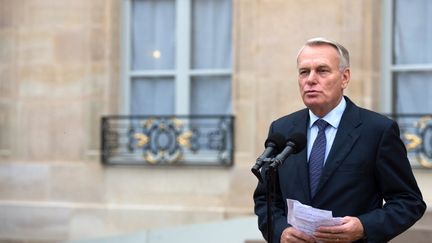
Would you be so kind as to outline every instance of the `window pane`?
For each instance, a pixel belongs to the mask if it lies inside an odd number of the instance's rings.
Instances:
[[[231,85],[229,77],[193,77],[191,85],[191,114],[231,114]]]
[[[132,17],[131,21],[132,29],[131,28],[132,38],[131,61],[133,70],[174,69],[175,35],[175,4],[174,0],[134,0],[132,3]]]
[[[231,68],[231,0],[194,0],[192,3],[192,68],[197,69],[214,68],[212,69],[223,68]]]
[[[396,103],[397,113],[432,113],[432,72],[411,72],[409,73],[400,73],[395,75],[396,84],[397,88]]]
[[[397,64],[415,64],[432,63],[432,15],[430,14],[432,11],[432,1],[428,0],[418,0],[413,3],[412,1],[398,0],[395,3],[395,7],[394,46],[394,62]]]
[[[138,79],[132,79],[131,92],[132,97],[131,102],[131,114],[136,115],[163,115],[174,114],[174,83],[173,79],[167,78],[142,78]]]

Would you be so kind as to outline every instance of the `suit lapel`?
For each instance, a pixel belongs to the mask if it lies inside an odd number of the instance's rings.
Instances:
[[[296,177],[300,179],[300,184],[303,190],[306,199],[310,202],[311,198],[310,199],[309,179],[309,175],[307,159],[307,145],[304,149],[294,156],[294,162],[297,169],[298,176]],[[301,116],[299,120],[295,121],[293,130],[291,134],[296,133],[301,133],[307,135],[307,128],[309,121],[309,116],[308,111],[309,110],[305,109]]]
[[[347,106],[343,115],[339,126],[337,132],[336,136],[322,172],[320,182],[317,188],[317,194],[334,172],[339,166],[343,161],[347,155],[351,150],[356,141],[360,135],[360,131],[355,128],[360,127],[361,123],[359,112],[359,108],[354,104],[346,97],[345,98],[347,102]]]
[[[311,200],[310,194],[309,177],[309,173],[307,159],[307,150],[306,148],[299,152],[298,154],[295,158],[294,162],[296,166],[298,175],[297,177],[300,181],[300,185],[304,193],[304,195],[307,200],[307,202],[303,202],[308,204]]]

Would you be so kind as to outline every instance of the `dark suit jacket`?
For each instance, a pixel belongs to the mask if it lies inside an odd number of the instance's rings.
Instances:
[[[276,180],[276,195],[272,209],[274,222],[274,242],[279,242],[282,231],[289,226],[286,219],[287,211],[286,198],[295,199],[302,203],[318,208],[333,211],[333,217],[354,216],[358,217],[363,225],[368,242],[386,242],[393,238],[413,225],[423,214],[426,207],[407,158],[406,149],[400,138],[399,129],[397,123],[384,116],[368,110],[359,108],[346,97],[347,105],[342,117],[334,142],[327,158],[315,197],[310,197],[307,155],[306,149],[287,158],[279,168]],[[309,120],[308,109],[303,109],[274,121],[271,125],[269,133],[279,132],[287,137],[291,134],[298,132],[307,134],[307,127]],[[267,237],[266,187],[265,182],[258,184],[254,194],[255,212],[258,217],[259,227],[265,238]],[[262,171],[262,175],[265,179],[265,167]]]

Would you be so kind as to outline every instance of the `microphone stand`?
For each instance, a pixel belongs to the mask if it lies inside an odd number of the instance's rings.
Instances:
[[[273,199],[276,193],[275,179],[278,167],[283,164],[283,162],[290,154],[295,153],[301,150],[305,147],[306,141],[306,136],[302,134],[294,134],[292,140],[288,140],[285,149],[279,154],[273,158],[267,158],[261,161],[269,165],[265,167],[266,179],[266,185],[267,219],[267,239],[269,243],[273,243],[274,230],[273,225],[273,218],[272,209]],[[262,182],[260,179],[261,175],[259,172],[258,174],[255,167],[251,170],[258,178]]]
[[[274,230],[273,223],[273,214],[272,210],[273,198],[276,192],[275,181],[278,166],[282,164],[282,161],[278,158],[272,158],[270,159],[268,158],[263,161],[270,163],[269,164],[269,165],[266,169],[266,175],[267,183],[266,187],[267,187],[266,191],[267,211],[267,238],[269,243],[273,243]]]
[[[269,167],[266,167],[266,187],[267,217],[267,238],[269,243],[273,243],[274,230],[273,223],[273,214],[272,209],[273,201],[273,197],[275,193],[275,175],[277,171],[275,167],[271,166],[267,166]],[[274,159],[272,158],[273,159],[268,159],[267,158],[268,162],[273,162],[274,164]]]
[[[277,168],[281,163],[280,159],[274,158],[265,158],[262,163],[270,165],[265,167],[266,179],[266,185],[267,219],[267,239],[269,243],[273,243],[274,230],[273,225],[273,214],[272,209],[273,199],[275,192],[275,176],[277,172]],[[260,182],[263,182],[261,175],[257,170],[251,169]]]

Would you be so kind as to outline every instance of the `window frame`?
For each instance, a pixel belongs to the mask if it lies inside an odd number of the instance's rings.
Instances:
[[[383,0],[382,21],[382,34],[383,32],[382,41],[382,71],[381,94],[381,112],[388,114],[396,113],[396,89],[397,89],[394,78],[396,73],[411,72],[432,72],[432,63],[424,64],[394,64],[393,54],[394,40],[395,6],[395,0]]]
[[[132,34],[131,16],[132,0],[123,0],[122,5],[122,41],[122,65],[121,70],[122,76],[121,87],[122,97],[120,110],[122,114],[131,115],[131,83],[134,78],[151,78],[168,77],[173,78],[175,93],[174,115],[187,115],[191,114],[191,85],[193,77],[204,76],[204,77],[219,76],[229,77],[232,88],[232,67],[225,69],[192,69],[191,64],[192,40],[191,42],[192,26],[192,0],[173,0],[175,3],[176,38],[175,55],[175,66],[173,70],[132,70],[131,61],[132,51],[131,32]]]

